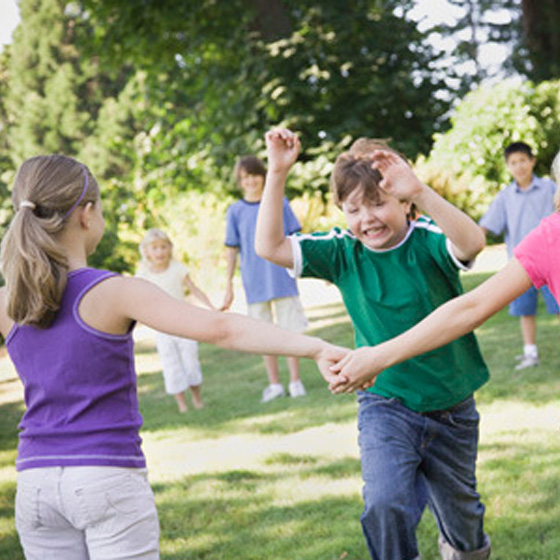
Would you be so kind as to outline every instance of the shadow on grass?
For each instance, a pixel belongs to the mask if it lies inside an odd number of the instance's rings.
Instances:
[[[314,488],[328,489],[330,482],[356,476],[359,471],[358,461],[353,459],[328,462],[312,457],[282,453],[270,458],[267,464],[281,468],[273,472],[233,471],[212,475],[196,475],[172,484],[159,484],[154,487],[163,529],[162,547],[164,560],[208,560],[218,558],[240,558],[255,560],[264,558],[310,560],[362,560],[368,557],[359,522],[363,502],[358,493],[343,496],[318,494],[316,499],[310,497]],[[516,446],[512,453],[511,446],[493,445],[482,446],[482,452],[493,455],[480,468],[483,499],[487,506],[486,528],[493,542],[493,560],[557,560],[560,556],[560,541],[557,530],[560,525],[560,449],[557,444],[545,450],[533,442]],[[438,532],[432,515],[426,510],[418,531],[419,548],[424,560],[439,560],[437,549]],[[282,489],[290,487],[286,496]],[[314,476],[311,486],[306,482]]]
[[[536,441],[523,443],[523,436],[519,435],[515,445],[492,444],[481,446],[481,451],[491,457],[484,462],[479,470],[482,492],[487,502],[487,530],[492,540],[495,553],[491,557],[500,560],[551,560],[560,558],[560,538],[558,530],[560,526],[560,487],[557,482],[560,478],[560,443],[555,439],[543,446]]]
[[[363,560],[367,556],[358,521],[362,506],[359,494],[350,497],[324,496],[316,500],[277,496],[272,485],[280,482],[298,484],[297,480],[290,481],[286,473],[263,474],[246,471],[234,471],[215,476],[201,475],[186,478],[179,483],[156,486],[155,493],[164,533],[162,541],[162,559],[212,560],[218,558],[242,558],[248,560],[276,559],[323,560]],[[257,481],[261,490],[255,489]],[[263,493],[262,487],[269,488]]]

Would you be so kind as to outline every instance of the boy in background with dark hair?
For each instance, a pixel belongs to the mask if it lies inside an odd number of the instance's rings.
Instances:
[[[236,181],[242,193],[243,198],[229,206],[226,216],[227,286],[221,310],[228,310],[234,299],[233,279],[237,264],[237,257],[240,253],[240,267],[249,316],[277,324],[290,331],[301,333],[306,330],[308,323],[301,304],[295,279],[290,276],[286,270],[261,258],[255,253],[254,244],[256,223],[266,176],[266,167],[259,158],[249,155],[239,159],[234,170]],[[276,356],[263,356],[269,384],[263,391],[261,403],[267,402],[287,394],[279,379],[278,360]],[[288,391],[291,397],[305,396],[306,392],[300,377],[300,368],[299,359],[295,357],[286,357],[290,376]],[[301,227],[286,198],[282,202],[283,227],[287,235],[300,231]]]
[[[495,235],[504,234],[508,257],[512,258],[514,248],[523,240],[525,236],[539,224],[541,219],[551,214],[554,210],[554,195],[557,185],[551,180],[538,177],[533,172],[536,161],[530,146],[523,142],[515,142],[505,147],[504,154],[507,167],[514,180],[500,192],[480,221],[480,225],[486,233],[490,232]],[[538,292],[542,294],[547,310],[550,314],[559,314],[559,306],[546,285],[539,290],[532,286],[528,291],[510,304],[510,315],[519,317],[523,341],[523,354],[518,356],[519,362],[515,369],[519,370],[538,365],[538,351],[536,341],[536,316]]]

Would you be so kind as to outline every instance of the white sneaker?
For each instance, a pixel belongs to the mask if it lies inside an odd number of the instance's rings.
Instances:
[[[304,396],[306,395],[306,391],[304,386],[300,379],[299,381],[291,382],[289,384],[289,393],[291,397],[299,397]]]
[[[265,403],[277,398],[285,396],[285,390],[281,384],[271,384],[263,390],[262,396],[261,403]]]
[[[515,370],[522,370],[530,367],[534,367],[538,365],[539,361],[537,356],[524,356],[519,362],[515,368]]]

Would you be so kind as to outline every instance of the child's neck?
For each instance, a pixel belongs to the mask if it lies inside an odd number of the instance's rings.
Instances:
[[[262,197],[262,193],[258,194],[260,195],[245,195],[243,198],[244,201],[251,203],[256,203],[260,202]]]
[[[150,265],[150,271],[156,273],[160,273],[165,271],[169,268],[170,262],[171,261],[167,261],[164,263],[157,263],[151,262]]]
[[[533,179],[533,178],[532,174],[528,179],[522,181],[518,181],[516,180],[517,185],[521,190],[525,190],[529,188],[532,183]]]

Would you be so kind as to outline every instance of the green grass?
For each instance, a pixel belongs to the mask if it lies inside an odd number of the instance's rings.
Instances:
[[[308,395],[301,399],[281,399],[262,406],[259,401],[265,378],[261,358],[201,345],[200,352],[205,379],[203,393],[206,409],[179,415],[171,398],[164,393],[159,364],[153,346],[146,342],[137,347],[141,409],[145,422],[142,433],[162,529],[161,546],[163,560],[266,560],[363,560],[368,557],[358,520],[362,507],[360,471],[355,422],[356,406],[354,396],[331,396],[312,362],[301,362]],[[513,357],[521,347],[518,322],[503,311],[477,330],[481,346],[493,379],[476,394],[482,418],[478,474],[479,490],[487,507],[486,526],[493,543],[493,560],[558,560],[560,554],[560,452],[558,396],[560,392],[559,320],[540,311],[538,322],[541,366],[515,373]],[[21,402],[15,399],[0,406],[0,560],[22,560],[13,520],[15,478],[13,466],[17,441],[17,423],[22,412]],[[350,345],[354,336],[342,306],[334,304],[310,310],[312,332],[335,343]],[[418,534],[423,560],[438,560],[436,527],[429,513],[424,515]],[[0,367],[0,397],[14,381]],[[487,276],[470,274],[463,278],[467,290]],[[284,380],[288,375],[281,359]]]

